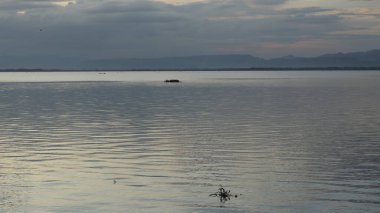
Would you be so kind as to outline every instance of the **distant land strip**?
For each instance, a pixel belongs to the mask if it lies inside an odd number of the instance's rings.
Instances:
[[[206,69],[196,68],[192,69],[190,68],[182,69],[184,68],[178,69],[172,69],[174,68],[167,69],[163,68],[157,69],[26,69],[22,68],[18,69],[0,69],[0,72],[96,72],[107,71],[111,72],[113,71],[117,72],[130,71],[380,71],[380,67],[266,67],[262,68],[258,67],[251,68],[204,68]]]

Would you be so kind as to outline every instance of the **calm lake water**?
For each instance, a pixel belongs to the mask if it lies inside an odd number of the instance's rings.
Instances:
[[[351,213],[380,211],[380,72],[356,72],[109,72],[102,74],[97,72],[53,73],[0,73],[0,212],[29,212],[34,213],[59,212],[208,212],[303,213],[340,212]],[[208,196],[218,190],[220,184],[239,196],[223,203],[216,197]],[[162,81],[169,78],[178,78],[184,82],[178,84],[166,84]]]

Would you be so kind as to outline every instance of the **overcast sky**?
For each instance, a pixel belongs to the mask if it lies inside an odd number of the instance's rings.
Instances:
[[[314,56],[328,52],[338,52],[359,51],[380,48],[380,0],[69,0],[0,0],[0,57],[46,57],[90,59],[108,58],[155,57],[213,54],[250,54],[255,56],[268,58],[292,54],[299,56]]]

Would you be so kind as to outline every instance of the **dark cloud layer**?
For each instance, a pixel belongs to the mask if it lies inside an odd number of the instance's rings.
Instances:
[[[333,52],[339,50],[360,50],[374,48],[380,43],[379,26],[380,20],[376,8],[328,8],[321,5],[294,7],[287,6],[292,0],[219,0],[198,2],[189,4],[172,4],[149,0],[80,0],[67,2],[51,0],[2,0],[0,4],[0,45],[0,57],[6,58],[17,57],[46,57],[88,59],[106,58],[143,57],[155,57],[183,55],[245,53],[267,57],[290,54],[315,55],[325,52]],[[375,7],[380,5],[374,2]]]

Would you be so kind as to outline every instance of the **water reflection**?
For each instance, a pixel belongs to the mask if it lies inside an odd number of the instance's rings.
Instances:
[[[380,90],[373,90],[374,85],[363,87],[362,79],[352,85],[352,80],[340,79],[330,83],[323,81],[305,86],[305,79],[292,80],[268,79],[257,84],[237,81],[233,83],[168,85],[157,83],[98,82],[56,83],[2,83],[0,88],[0,210],[7,212],[121,212],[129,211],[146,212],[211,212],[373,212],[378,211],[380,166],[379,161],[380,118],[379,105]],[[208,197],[220,184],[243,196],[233,199],[221,206],[218,200]]]

